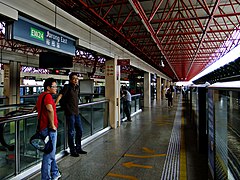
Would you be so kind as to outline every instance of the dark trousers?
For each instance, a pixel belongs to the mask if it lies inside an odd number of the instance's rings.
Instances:
[[[173,99],[172,98],[168,98],[168,105],[169,107],[173,105],[172,101]]]
[[[131,109],[131,102],[129,101],[124,101],[123,104],[123,108],[125,115],[126,113],[127,120],[131,120],[131,115],[130,117],[131,113],[130,115]]]
[[[81,145],[81,141],[83,129],[80,117],[80,115],[68,115],[70,116],[66,116],[66,119],[68,127],[68,143],[70,150],[71,153],[76,151],[77,150],[82,150]],[[74,142],[74,138],[75,140],[76,147],[75,148]]]

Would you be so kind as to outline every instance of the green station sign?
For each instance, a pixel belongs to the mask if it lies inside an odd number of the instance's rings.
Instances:
[[[30,36],[33,38],[35,38],[39,40],[44,41],[44,32],[35,28],[31,27],[30,30]]]

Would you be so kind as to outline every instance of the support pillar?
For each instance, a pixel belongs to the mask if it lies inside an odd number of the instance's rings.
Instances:
[[[120,67],[117,66],[117,58],[113,59],[111,59],[106,61],[105,66],[106,67],[105,74],[105,97],[110,101],[109,104],[109,114],[110,126],[115,129],[116,127],[117,129],[117,123],[118,121],[120,125],[121,118],[120,120],[120,71]]]
[[[161,78],[162,77],[157,77],[157,89],[156,87],[157,95],[157,101],[161,102],[159,101],[161,101],[162,91]]]
[[[167,86],[167,84],[166,79],[162,79],[163,87],[162,91],[163,97],[164,100],[166,92]]]
[[[7,97],[6,104],[19,104],[20,102],[20,62],[16,62],[12,61],[8,64],[4,64],[4,95]]]
[[[151,77],[149,72],[145,72],[144,75],[144,107],[151,107]]]

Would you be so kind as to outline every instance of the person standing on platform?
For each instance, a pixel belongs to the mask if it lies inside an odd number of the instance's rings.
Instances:
[[[173,102],[173,100],[171,88],[168,88],[167,90],[166,97],[168,100],[168,107],[171,108],[173,104],[172,100]]]
[[[174,97],[174,93],[175,91],[173,87],[173,85],[169,85],[171,86],[169,87],[172,93],[172,99]]]
[[[123,99],[123,108],[125,115],[126,113],[127,121],[131,122],[131,113],[130,115],[131,109],[131,95],[130,93],[124,85],[122,88],[123,97],[122,95]]]
[[[70,150],[70,155],[74,157],[79,157],[79,154],[87,154],[87,152],[82,149],[81,142],[83,130],[82,124],[80,116],[78,107],[80,92],[78,82],[78,74],[76,73],[71,73],[69,76],[69,84],[64,85],[63,89],[60,92],[56,100],[56,105],[63,97],[64,101],[63,103],[64,105],[63,109],[64,111],[68,128],[68,143]]]
[[[44,180],[54,179],[55,180],[60,179],[61,175],[58,168],[55,157],[57,140],[57,136],[58,120],[56,110],[56,106],[54,101],[52,97],[52,94],[56,94],[57,93],[57,89],[56,80],[52,78],[49,78],[45,80],[44,85],[44,92],[41,93],[38,98],[36,105],[33,109],[33,111],[37,109],[38,115],[39,118],[41,116],[40,122],[38,124],[40,125],[39,129],[42,134],[45,135],[49,134],[51,138],[53,146],[53,149],[51,153],[47,154],[44,153],[43,155],[41,171],[41,179]]]
[[[181,90],[182,92],[182,96],[185,97],[185,88],[182,84]]]

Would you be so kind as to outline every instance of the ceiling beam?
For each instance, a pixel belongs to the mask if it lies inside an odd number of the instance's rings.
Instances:
[[[202,42],[203,43],[205,38],[207,34],[207,32],[209,29],[210,25],[213,20],[214,16],[213,16],[217,10],[218,6],[219,6],[220,0],[216,0],[214,5],[210,16],[205,27],[204,31],[199,43],[193,59],[188,68],[186,76],[187,78],[188,76],[196,58],[201,46],[202,46]]]
[[[145,13],[138,0],[129,0],[130,3],[137,14],[139,14],[140,17],[147,31],[150,32],[152,38],[156,43],[159,49],[162,53],[166,60],[166,56],[165,56],[163,51],[159,40],[156,34],[156,33],[153,28],[149,22],[147,17]],[[167,61],[166,61],[174,74],[179,81],[179,78],[171,64]]]

